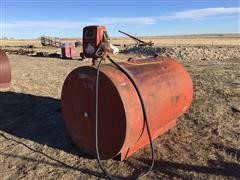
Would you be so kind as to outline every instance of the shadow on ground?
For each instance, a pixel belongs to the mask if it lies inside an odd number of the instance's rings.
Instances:
[[[229,178],[231,177],[233,178],[240,179],[240,171],[239,173],[240,166],[239,164],[231,162],[227,162],[219,160],[209,160],[208,162],[208,166],[203,166],[188,164],[173,162],[167,161],[157,160],[155,161],[154,172],[154,176],[159,175],[160,177],[168,175],[168,178],[189,179],[193,179],[187,175],[186,176],[186,172],[191,173],[195,173],[199,174],[201,173],[207,175],[212,175],[221,176]],[[138,160],[146,165],[150,164],[151,163],[149,159],[138,159]]]
[[[8,134],[10,134],[19,138],[22,138],[30,140],[34,142],[54,148],[59,149],[72,154],[89,159],[93,159],[93,157],[88,155],[75,146],[68,135],[61,116],[60,100],[49,97],[37,96],[27,94],[11,92],[0,92],[0,130],[4,131],[0,135],[1,136],[10,141],[12,141],[25,147],[52,160],[54,162],[50,162],[43,160],[37,160],[33,158],[27,157],[22,156],[9,153],[0,153],[2,155],[8,157],[18,158],[32,162],[38,161],[41,163],[56,167],[63,167],[69,169],[76,170],[85,173],[93,175],[97,177],[103,178],[105,177],[103,173],[98,173],[86,168],[81,168],[77,166],[79,165],[74,166],[58,160],[43,152],[29,146],[20,140],[9,136]],[[126,179],[132,179],[132,176],[130,176]],[[122,179],[126,178],[119,177],[117,178]],[[8,133],[6,135],[4,132]]]
[[[29,140],[68,152],[83,157],[90,158],[92,157],[88,156],[75,146],[71,140],[64,126],[63,120],[61,116],[60,100],[49,97],[36,96],[27,94],[11,92],[0,92],[0,130],[21,138],[29,139]]]

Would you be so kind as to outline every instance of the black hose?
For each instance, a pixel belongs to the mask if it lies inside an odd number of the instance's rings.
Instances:
[[[108,170],[105,170],[101,162],[99,151],[98,136],[98,105],[99,93],[98,95],[99,91],[99,77],[100,67],[102,62],[102,58],[99,62],[97,69],[96,80],[96,96],[95,113],[95,124],[96,122],[95,127],[95,145],[97,157],[97,159],[99,166],[104,173],[110,180],[114,180],[114,178],[106,171]]]
[[[108,58],[110,61],[112,63],[117,67],[126,75],[133,85],[138,95],[139,99],[140,100],[143,112],[144,119],[146,126],[149,139],[151,148],[151,156],[152,154],[151,161],[151,165],[147,171],[141,175],[138,176],[137,179],[140,178],[144,177],[149,174],[152,170],[154,166],[154,149],[153,142],[152,138],[149,124],[147,116],[147,113],[143,98],[139,89],[134,80],[131,76],[129,72],[123,67],[117,63],[108,56]]]
[[[145,107],[143,99],[139,89],[136,84],[134,80],[125,68],[121,66],[113,60],[108,56],[108,58],[110,61],[112,63],[121,71],[126,75],[133,85],[139,97],[141,104],[143,112],[144,119],[147,129],[147,131],[150,143],[151,149],[152,158],[151,159],[151,165],[147,171],[145,173],[141,174],[137,177],[135,178],[138,179],[144,177],[150,173],[153,168],[154,164],[154,148],[151,133],[149,124],[146,111],[146,107]],[[102,165],[99,153],[98,140],[98,95],[99,77],[100,68],[102,60],[102,58],[99,62],[97,69],[96,84],[96,125],[95,127],[96,129],[95,133],[96,132],[95,136],[96,140],[96,145],[95,143],[96,148],[97,160],[99,165],[101,169],[109,179],[113,180],[114,178],[108,173],[106,169],[104,169],[103,165]]]

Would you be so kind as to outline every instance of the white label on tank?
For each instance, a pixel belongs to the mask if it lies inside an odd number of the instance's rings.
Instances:
[[[89,89],[93,91],[94,89],[94,85],[91,83],[87,82],[83,82],[83,86],[85,89]]]
[[[83,79],[88,77],[88,75],[81,73],[78,74],[80,79]]]
[[[82,79],[93,81],[94,81],[94,77],[91,76],[87,74],[82,73],[78,73],[79,78]]]
[[[78,73],[78,77],[81,79],[81,83],[84,89],[89,89],[93,91],[94,89],[94,82],[95,82],[94,78],[87,74],[82,73]]]

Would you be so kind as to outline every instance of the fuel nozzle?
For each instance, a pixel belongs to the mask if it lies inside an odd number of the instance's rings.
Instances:
[[[119,53],[119,49],[113,45],[111,44],[110,39],[108,35],[107,31],[103,31],[103,34],[102,39],[97,50],[96,51],[95,55],[99,58],[101,58],[105,59],[109,54],[110,53],[114,55],[117,55]]]

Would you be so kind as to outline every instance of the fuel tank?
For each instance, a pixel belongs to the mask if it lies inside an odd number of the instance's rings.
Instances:
[[[0,86],[1,90],[3,88],[9,88],[11,83],[11,69],[9,60],[4,51],[0,49]]]
[[[143,113],[140,101],[136,91],[133,85],[124,73],[111,64],[105,64],[101,66],[99,78],[99,121],[98,134],[100,155],[101,159],[109,159],[117,156],[123,160],[142,147],[150,143],[143,117]],[[146,109],[151,132],[153,139],[159,136],[176,125],[176,119],[188,110],[192,100],[193,92],[192,81],[188,73],[182,65],[176,60],[164,57],[140,59],[137,60],[131,59],[129,61],[118,63],[130,72],[141,93]],[[89,154],[96,155],[95,146],[95,104],[96,67],[86,66],[74,69],[67,77],[62,88],[61,103],[61,107],[65,125],[74,143]]]

